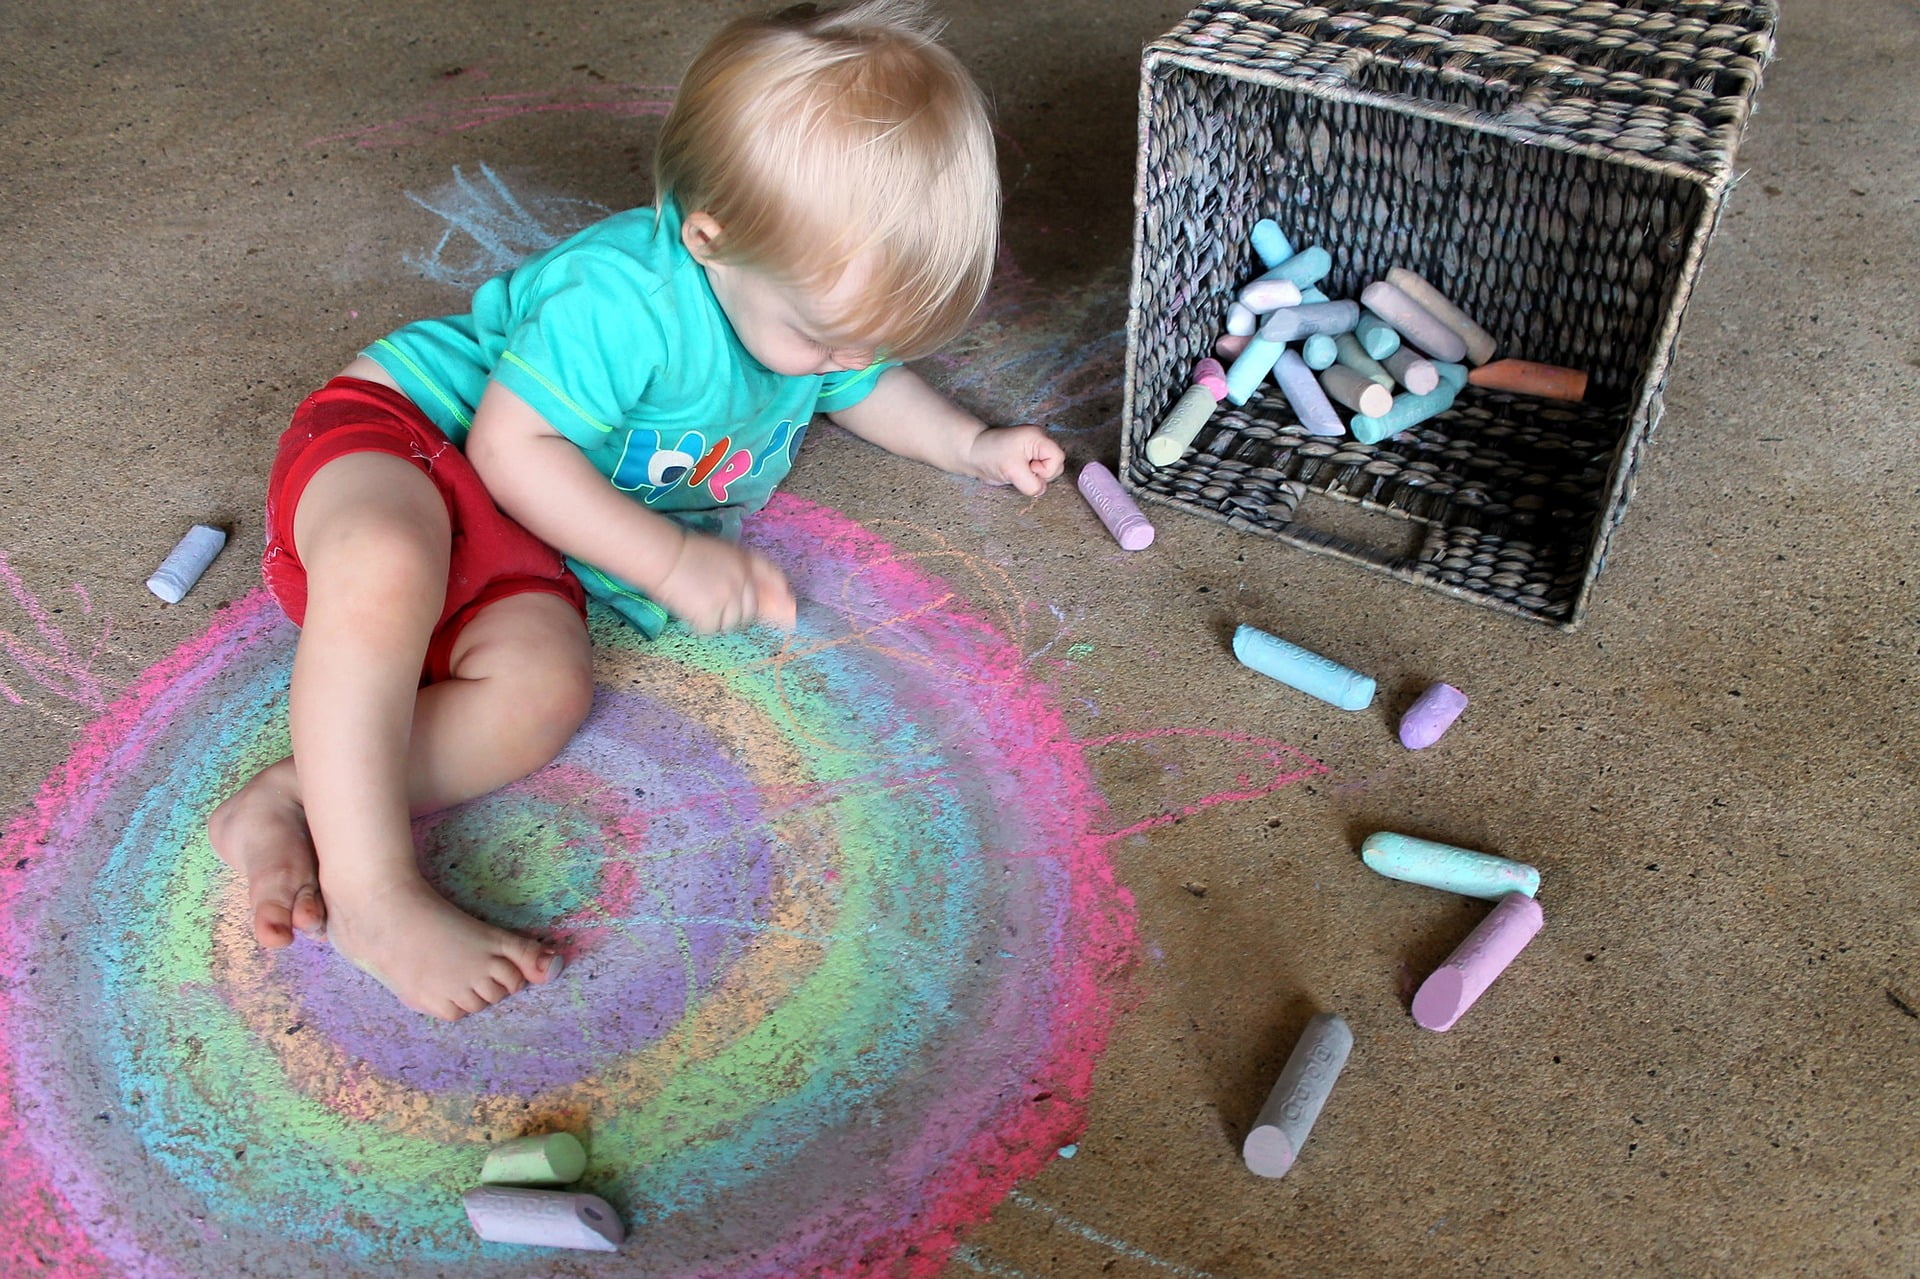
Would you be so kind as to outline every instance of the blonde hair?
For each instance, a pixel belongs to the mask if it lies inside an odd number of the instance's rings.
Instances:
[[[829,288],[856,257],[874,254],[872,283],[834,324],[893,358],[918,358],[959,334],[986,291],[997,249],[1000,196],[992,139],[983,94],[956,58],[935,40],[940,29],[918,0],[868,0],[837,10],[804,5],[725,27],[691,65],[664,127],[654,167],[658,201],[676,200],[684,215],[703,210],[721,226],[714,250],[722,260],[769,272],[789,283]]]

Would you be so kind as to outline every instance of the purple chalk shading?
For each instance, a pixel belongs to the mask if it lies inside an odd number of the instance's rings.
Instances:
[[[1440,1033],[1451,1028],[1538,933],[1544,921],[1540,903],[1522,892],[1508,893],[1437,970],[1430,975],[1415,994],[1411,1011],[1417,1025]]]
[[[1427,688],[1402,717],[1398,730],[1400,742],[1409,749],[1423,749],[1436,743],[1468,705],[1467,695],[1445,682],[1436,682]]]

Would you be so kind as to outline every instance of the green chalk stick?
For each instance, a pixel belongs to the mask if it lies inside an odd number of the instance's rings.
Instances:
[[[1466,896],[1495,900],[1515,892],[1531,897],[1537,893],[1540,877],[1536,868],[1498,856],[1390,832],[1378,832],[1368,836],[1361,847],[1364,864],[1385,876]]]
[[[585,1171],[587,1159],[583,1145],[572,1134],[560,1132],[514,1139],[494,1147],[485,1160],[480,1178],[483,1185],[511,1185],[532,1186],[565,1185],[578,1180]]]

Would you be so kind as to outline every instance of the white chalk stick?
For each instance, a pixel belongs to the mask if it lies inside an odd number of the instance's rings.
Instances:
[[[1243,1158],[1249,1170],[1261,1176],[1277,1178],[1284,1175],[1292,1166],[1350,1054],[1353,1043],[1352,1031],[1340,1016],[1321,1013],[1310,1020],[1243,1143]]]
[[[179,542],[147,581],[146,585],[153,594],[170,604],[179,602],[193,587],[226,543],[227,536],[223,529],[197,524]]]
[[[470,1223],[482,1239],[494,1242],[610,1252],[617,1251],[626,1231],[611,1207],[599,1197],[582,1193],[483,1185],[468,1191],[462,1198]]]

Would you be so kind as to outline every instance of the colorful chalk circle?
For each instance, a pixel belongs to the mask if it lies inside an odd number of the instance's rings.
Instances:
[[[242,597],[111,704],[0,840],[0,1170],[0,1273],[164,1279],[418,1273],[526,1279],[531,1252],[478,1239],[461,1208],[485,1151],[528,1133],[571,1131],[589,1143],[593,1161],[573,1190],[603,1200],[644,1244],[644,1273],[663,1279],[937,1274],[967,1230],[1083,1133],[1088,1094],[1135,956],[1132,901],[1113,878],[1110,819],[1084,750],[1020,642],[1023,614],[941,556],[912,553],[837,512],[784,495],[748,523],[748,540],[788,570],[803,607],[794,633],[645,639],[609,615],[594,614],[597,696],[590,720],[553,765],[489,797],[416,823],[424,864],[444,893],[479,916],[554,940],[569,959],[565,977],[454,1024],[415,1015],[316,940],[264,952],[250,936],[244,889],[205,844],[207,813],[243,779],[287,750],[286,695],[296,632],[262,592]]]

